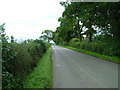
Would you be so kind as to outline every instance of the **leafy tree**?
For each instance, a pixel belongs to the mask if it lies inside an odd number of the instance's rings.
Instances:
[[[78,2],[80,3],[76,2],[69,3],[67,2],[62,2],[60,3],[65,9],[63,13],[62,12],[62,17],[61,17],[57,20],[61,23],[60,24],[59,28],[56,29],[54,37],[55,42],[59,42],[61,38],[62,43],[63,41],[67,43],[74,38],[79,38],[81,43],[82,40],[85,41],[87,37],[88,42],[91,42],[91,44],[87,44],[85,43],[83,46],[86,44],[86,45],[91,45],[91,46],[95,44],[94,42],[101,42],[104,47],[104,43],[105,45],[105,46],[108,51],[104,51],[110,53],[107,55],[114,55],[119,56],[120,50],[119,51],[120,45],[120,37],[119,39],[120,33],[120,2]],[[82,38],[84,34],[85,38],[85,39]],[[96,45],[96,46],[98,50],[97,43]],[[105,49],[102,49],[100,46],[101,50],[103,50]]]
[[[97,26],[102,28],[102,30],[104,30],[111,34],[112,36],[113,34],[114,39],[120,40],[119,35],[120,37],[120,29],[119,31],[120,25],[120,17],[119,19],[120,15],[120,2],[110,2],[112,3],[108,2],[110,3],[101,3],[97,4],[96,2],[96,12],[95,23]]]
[[[60,25],[61,26],[57,28],[58,33],[59,31],[59,36],[60,36],[62,40],[63,38],[63,41],[69,42],[73,37],[74,32],[75,33],[73,28],[74,24],[74,19],[68,20],[66,18],[62,17],[57,20],[60,22],[61,22]]]
[[[73,28],[77,30],[74,30],[77,32],[78,36],[80,39],[81,41],[82,39],[82,30],[83,26],[80,26],[80,21],[81,19],[79,15],[80,11],[79,13],[80,9],[79,11],[79,4],[75,3],[76,4],[71,3],[73,4],[68,4],[66,8],[65,9],[65,10],[62,15],[64,17],[68,20],[70,21],[72,18],[74,20],[74,24]],[[62,4],[61,3],[61,5],[62,5]]]
[[[42,32],[43,35],[39,38],[41,38],[45,40],[48,40],[49,43],[51,39],[52,40],[53,35],[52,34],[52,32],[54,31],[50,30],[46,30]]]
[[[98,27],[101,29],[101,32],[105,31],[111,33],[111,36],[113,33],[113,37],[117,39],[118,40],[119,40],[119,36],[120,20],[119,16],[120,12],[120,2],[118,3],[106,3],[108,2],[102,3],[95,3],[91,2],[87,3],[89,2],[80,3],[74,2],[69,4],[65,3],[61,3],[61,5],[65,7],[65,11],[63,13],[63,17],[68,18],[66,19],[70,19],[75,18],[77,23],[77,25],[75,26],[77,26],[76,30],[79,31],[80,39],[81,39],[82,34],[81,36],[82,29],[80,29],[79,22],[82,22],[83,23],[83,27],[89,28],[88,29],[87,33],[87,37],[89,34],[89,42],[92,42],[92,37],[95,32],[94,28],[91,26]]]

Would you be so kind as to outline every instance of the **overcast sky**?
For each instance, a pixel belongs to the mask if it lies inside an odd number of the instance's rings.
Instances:
[[[63,10],[64,12],[64,7],[63,7],[58,3],[62,0],[0,0],[0,24],[4,23],[5,21],[6,25],[5,23],[6,34],[9,36],[13,35],[15,38],[16,39],[20,40],[21,39],[25,40],[26,39],[35,39],[39,37],[40,37],[42,31],[48,29],[52,30],[54,31],[59,25],[58,21],[57,21],[59,17],[61,17]]]

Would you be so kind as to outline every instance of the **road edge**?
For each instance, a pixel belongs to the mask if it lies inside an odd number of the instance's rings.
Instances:
[[[69,49],[82,53],[93,56],[100,59],[114,63],[119,64],[120,64],[120,58],[112,57],[103,55],[93,52],[80,49],[74,48],[75,47],[66,46],[56,45],[58,46]],[[116,60],[113,60],[114,59]]]

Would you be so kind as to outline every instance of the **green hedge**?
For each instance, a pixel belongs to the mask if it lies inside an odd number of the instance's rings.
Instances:
[[[69,42],[69,46],[74,47],[79,49],[83,49],[89,51],[95,52],[103,55],[114,56],[118,56],[119,58],[120,54],[120,47],[119,49],[120,45],[119,47],[120,43],[117,47],[116,43],[110,43],[96,42],[88,43],[90,42],[84,41],[80,42],[79,39],[75,38],[74,38]]]
[[[7,42],[11,40],[9,38],[4,35],[6,34],[2,34],[2,64],[3,62],[2,67],[2,77],[3,81],[2,82],[3,86],[2,84],[3,89],[8,88],[21,88],[23,87],[23,83],[22,83],[26,75],[31,72],[36,65],[38,61],[43,55],[46,51],[49,46],[49,44],[44,42],[40,40],[34,40],[27,43],[26,42],[20,43],[18,43],[12,40],[12,42]]]

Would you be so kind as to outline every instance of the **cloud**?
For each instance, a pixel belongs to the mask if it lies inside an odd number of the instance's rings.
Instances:
[[[57,20],[58,20],[59,17],[61,17],[62,13],[64,10],[64,8],[59,4],[60,0],[48,0],[50,1],[44,0],[1,0],[0,11],[1,11],[0,18],[0,24],[4,23],[4,22],[6,23],[5,27],[6,31],[6,34],[9,36],[13,35],[16,39],[25,39],[34,38],[32,39],[38,38],[43,30],[49,29],[54,31],[59,24]]]

